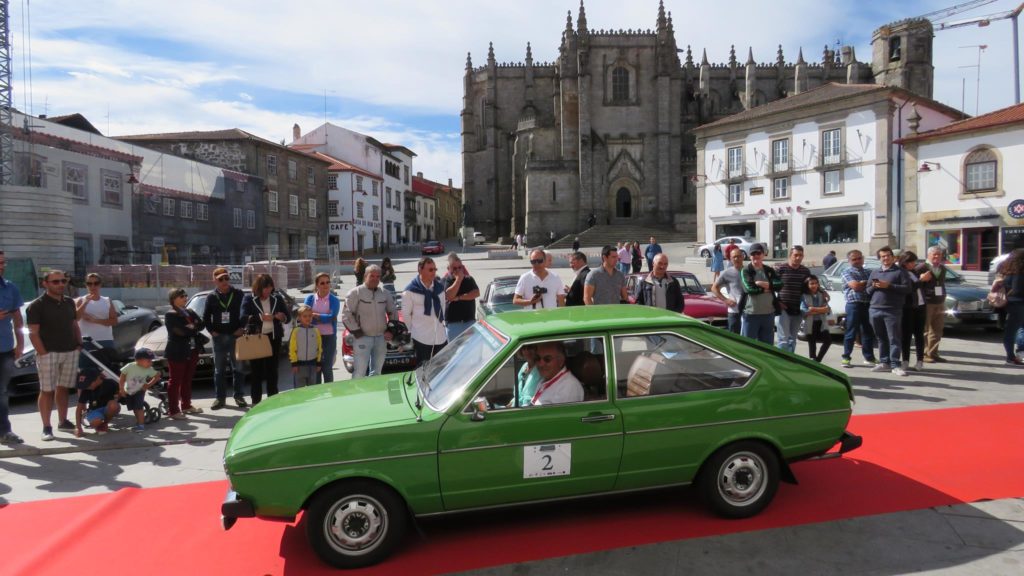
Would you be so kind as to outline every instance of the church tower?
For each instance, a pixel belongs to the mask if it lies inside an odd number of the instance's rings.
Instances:
[[[933,27],[927,19],[915,18],[892,23],[877,29],[872,36],[872,71],[877,84],[902,88],[919,95],[929,98],[933,96],[933,85],[934,67],[932,63],[932,41],[934,34]]]

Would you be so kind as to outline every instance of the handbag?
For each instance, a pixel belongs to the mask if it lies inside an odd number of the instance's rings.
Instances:
[[[272,354],[271,342],[269,336],[265,334],[245,334],[236,338],[235,349],[235,359],[241,361],[252,360],[270,357]]]
[[[997,279],[993,284],[990,291],[987,296],[987,300],[991,304],[993,308],[1003,308],[1007,306],[1007,300],[1005,290],[1002,279]]]

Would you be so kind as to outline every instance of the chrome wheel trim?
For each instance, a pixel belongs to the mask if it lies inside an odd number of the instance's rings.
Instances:
[[[388,529],[388,518],[386,509],[377,499],[364,495],[352,495],[336,502],[324,517],[323,531],[326,540],[333,549],[342,554],[349,555],[363,555],[375,549],[382,541]]]
[[[730,455],[723,463],[719,470],[717,485],[718,492],[724,501],[731,505],[741,507],[748,506],[758,502],[765,492],[768,485],[768,474],[766,462],[758,455],[749,451],[742,451]]]

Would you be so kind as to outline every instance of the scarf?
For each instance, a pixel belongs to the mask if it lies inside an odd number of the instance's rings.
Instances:
[[[444,314],[439,295],[444,292],[444,286],[435,278],[432,286],[429,290],[423,284],[418,274],[407,286],[405,290],[424,296],[424,314],[429,315],[434,314],[442,323],[444,320]]]

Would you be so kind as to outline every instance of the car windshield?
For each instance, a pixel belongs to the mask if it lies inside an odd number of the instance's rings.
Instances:
[[[516,285],[517,284],[501,284],[493,287],[490,297],[490,301],[493,303],[508,303],[513,301]]]
[[[187,308],[193,311],[201,318],[202,318],[204,314],[207,294],[203,293],[204,294],[198,294],[191,299],[187,304]]]
[[[416,369],[417,382],[421,392],[431,406],[438,411],[445,411],[462,395],[476,372],[491,361],[508,341],[505,337],[494,331],[482,322],[478,322],[456,338],[424,365]]]
[[[698,295],[706,295],[707,293],[703,286],[700,283],[695,276],[683,275],[678,275],[674,278],[679,282],[683,292],[687,294]]]

